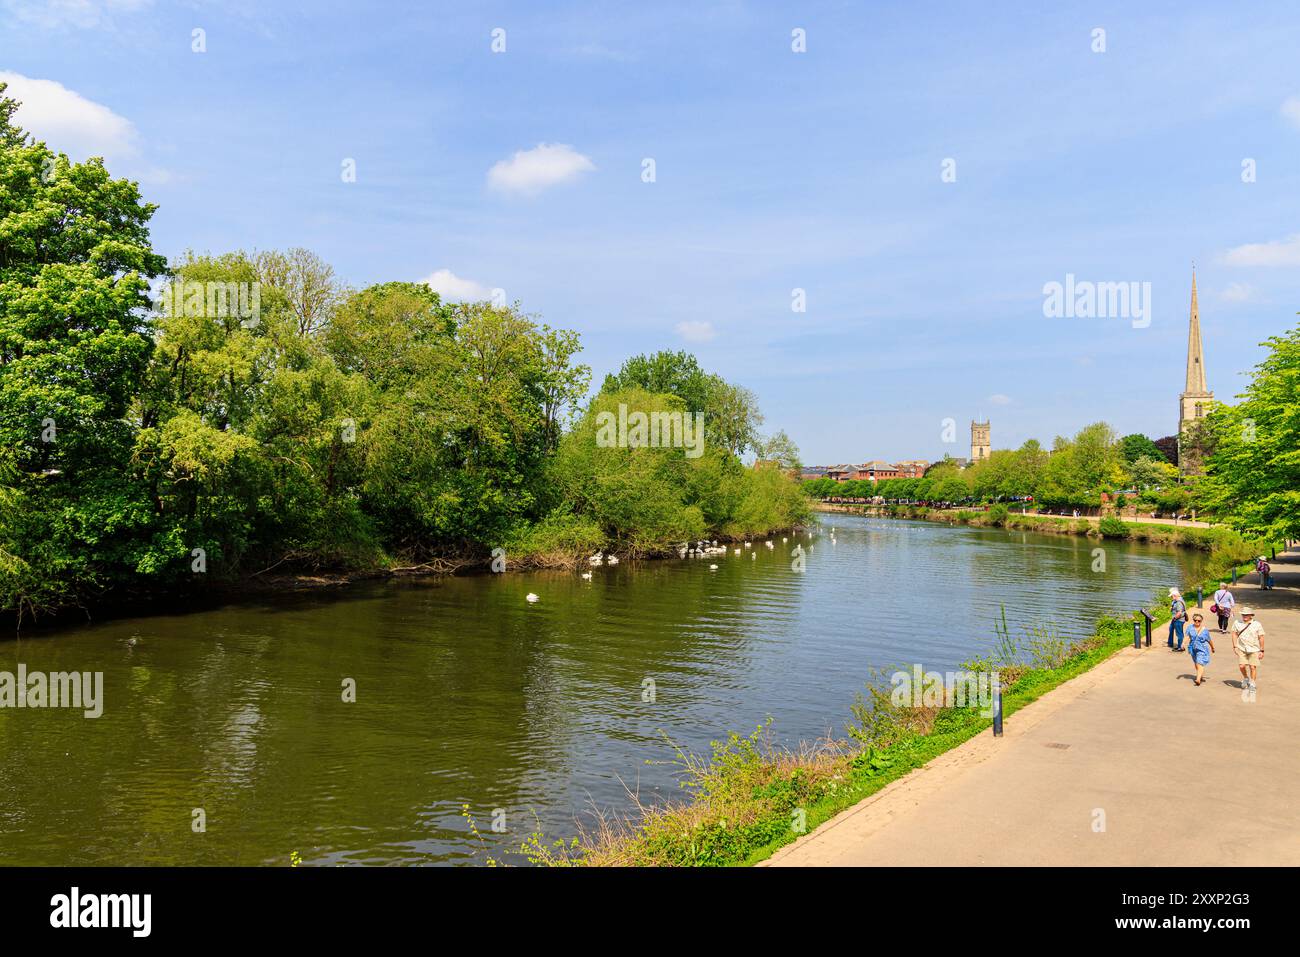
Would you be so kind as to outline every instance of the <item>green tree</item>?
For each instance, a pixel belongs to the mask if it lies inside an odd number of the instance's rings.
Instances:
[[[1130,434],[1120,439],[1120,453],[1125,465],[1131,467],[1141,456],[1159,460],[1165,457],[1153,440],[1142,434]]]
[[[651,393],[675,395],[684,401],[688,411],[704,415],[706,435],[709,444],[716,444],[738,456],[757,446],[763,418],[753,393],[704,371],[694,356],[686,352],[662,351],[649,356],[639,355],[628,359],[617,373],[607,375],[601,388],[603,394],[637,387]]]
[[[134,427],[127,415],[153,348],[145,324],[148,280],[165,270],[165,260],[151,248],[147,225],[156,208],[142,201],[134,182],[112,179],[100,158],[77,164],[30,138],[11,121],[17,105],[0,82],[0,445],[5,527],[0,530],[0,588],[5,606],[35,609],[50,603],[56,593],[86,595],[105,587],[139,563],[151,512],[133,478],[120,466],[130,458]]]
[[[782,429],[767,438],[759,439],[755,445],[755,455],[757,461],[775,462],[781,468],[787,470],[796,470],[801,466],[799,450],[796,445]]]
[[[1206,475],[1195,490],[1200,504],[1243,533],[1273,540],[1300,538],[1300,400],[1300,327],[1265,342],[1270,352],[1256,370],[1238,405],[1215,405],[1207,420],[1214,439],[1214,450],[1206,462]]]

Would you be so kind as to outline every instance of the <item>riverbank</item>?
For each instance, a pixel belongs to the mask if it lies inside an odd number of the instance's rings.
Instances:
[[[814,510],[825,513],[870,515],[879,518],[922,520],[951,525],[965,525],[973,527],[995,527],[1018,531],[1080,536],[1098,539],[1119,539],[1152,544],[1194,548],[1218,555],[1224,572],[1229,572],[1232,564],[1245,561],[1260,551],[1261,543],[1249,541],[1229,527],[1201,522],[1154,522],[1116,517],[1112,515],[1071,518],[1012,511],[1003,506],[995,506],[988,510],[965,510],[937,509],[924,506],[863,506],[813,503]]]
[[[616,552],[599,540],[579,546],[557,544],[553,541],[516,542],[494,554],[433,556],[423,560],[393,559],[359,568],[277,573],[280,563],[238,579],[194,577],[203,584],[178,587],[173,584],[152,589],[132,588],[104,596],[100,601],[44,611],[38,616],[27,615],[20,619],[13,611],[0,612],[0,632],[47,634],[92,620],[105,621],[123,618],[184,613],[294,594],[339,591],[367,583],[456,576],[507,574],[544,571],[577,571],[591,568],[591,555],[613,556],[622,564],[677,559],[680,543],[663,543],[656,546]],[[736,537],[717,536],[718,545],[737,546],[744,542],[802,533],[807,527],[799,524]],[[514,546],[531,547],[531,551],[516,551]]]
[[[557,850],[534,838],[524,849],[540,864],[691,866],[754,864],[918,768],[986,731],[992,725],[987,707],[969,702],[964,707],[895,705],[880,674],[850,711],[854,719],[847,739],[825,740],[790,749],[773,746],[769,727],[760,727],[748,735],[731,734],[706,756],[677,752],[683,783],[692,800],[640,810],[639,818],[603,824],[580,838],[576,846]],[[1072,640],[1050,625],[1026,624],[1017,635],[1003,624],[995,651],[962,667],[972,675],[1000,674],[1004,717],[1009,718],[1047,693],[1084,674],[1131,645],[1136,611],[1130,619],[1102,618],[1090,634]],[[1148,608],[1157,630],[1168,621],[1168,604],[1157,595]],[[1186,593],[1193,596],[1197,586],[1212,591],[1213,581],[1187,582]],[[1251,567],[1241,562],[1239,574]]]
[[[1295,702],[1300,696],[1300,551],[1279,556],[1274,568],[1278,588],[1267,592],[1251,587],[1238,593],[1238,603],[1254,606],[1267,634],[1255,701],[1244,702],[1229,636],[1213,634],[1216,649],[1203,688],[1194,688],[1188,656],[1169,654],[1161,634],[1149,648],[1124,647],[1091,673],[1049,694],[1006,724],[1003,738],[981,735],[926,766],[925,772],[897,782],[774,854],[772,866],[973,866],[1293,866],[1300,863],[1300,812],[1291,796],[1300,788],[1300,764],[1278,758],[1293,752],[1300,725]]]

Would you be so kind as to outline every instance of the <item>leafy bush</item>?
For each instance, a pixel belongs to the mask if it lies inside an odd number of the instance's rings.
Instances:
[[[1108,515],[1101,519],[1098,529],[1103,538],[1124,539],[1130,537],[1130,532],[1127,524],[1115,516]]]

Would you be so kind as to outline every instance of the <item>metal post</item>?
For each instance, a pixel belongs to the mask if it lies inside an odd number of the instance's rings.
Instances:
[[[1237,583],[1237,568],[1234,566],[1232,570],[1232,576],[1231,580],[1234,587]]]
[[[1153,617],[1143,609],[1142,614],[1145,620],[1145,647],[1151,647],[1152,641],[1152,625]]]
[[[1003,735],[1003,724],[1002,701],[1000,682],[999,678],[995,675],[993,679],[993,733],[995,737],[999,737]]]
[[[1203,607],[1203,591],[1202,587],[1198,586],[1197,591],[1197,607]]]
[[[1141,645],[1141,627],[1139,622],[1133,622],[1133,645],[1135,649],[1140,649]]]

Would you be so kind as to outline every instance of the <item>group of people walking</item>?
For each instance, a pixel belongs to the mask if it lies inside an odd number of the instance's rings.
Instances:
[[[1232,621],[1236,600],[1225,582],[1220,582],[1209,611],[1216,615],[1219,634],[1230,634],[1232,647],[1241,674],[1243,699],[1254,700],[1258,668],[1263,656],[1265,631],[1251,607],[1241,606],[1237,622]],[[1203,614],[1197,609],[1190,612],[1178,588],[1170,588],[1171,618],[1167,643],[1171,650],[1182,653],[1185,646],[1192,659],[1196,673],[1194,685],[1198,687],[1205,683],[1204,671],[1216,651],[1209,626],[1205,624]],[[1261,571],[1261,588],[1271,587],[1271,577]]]

